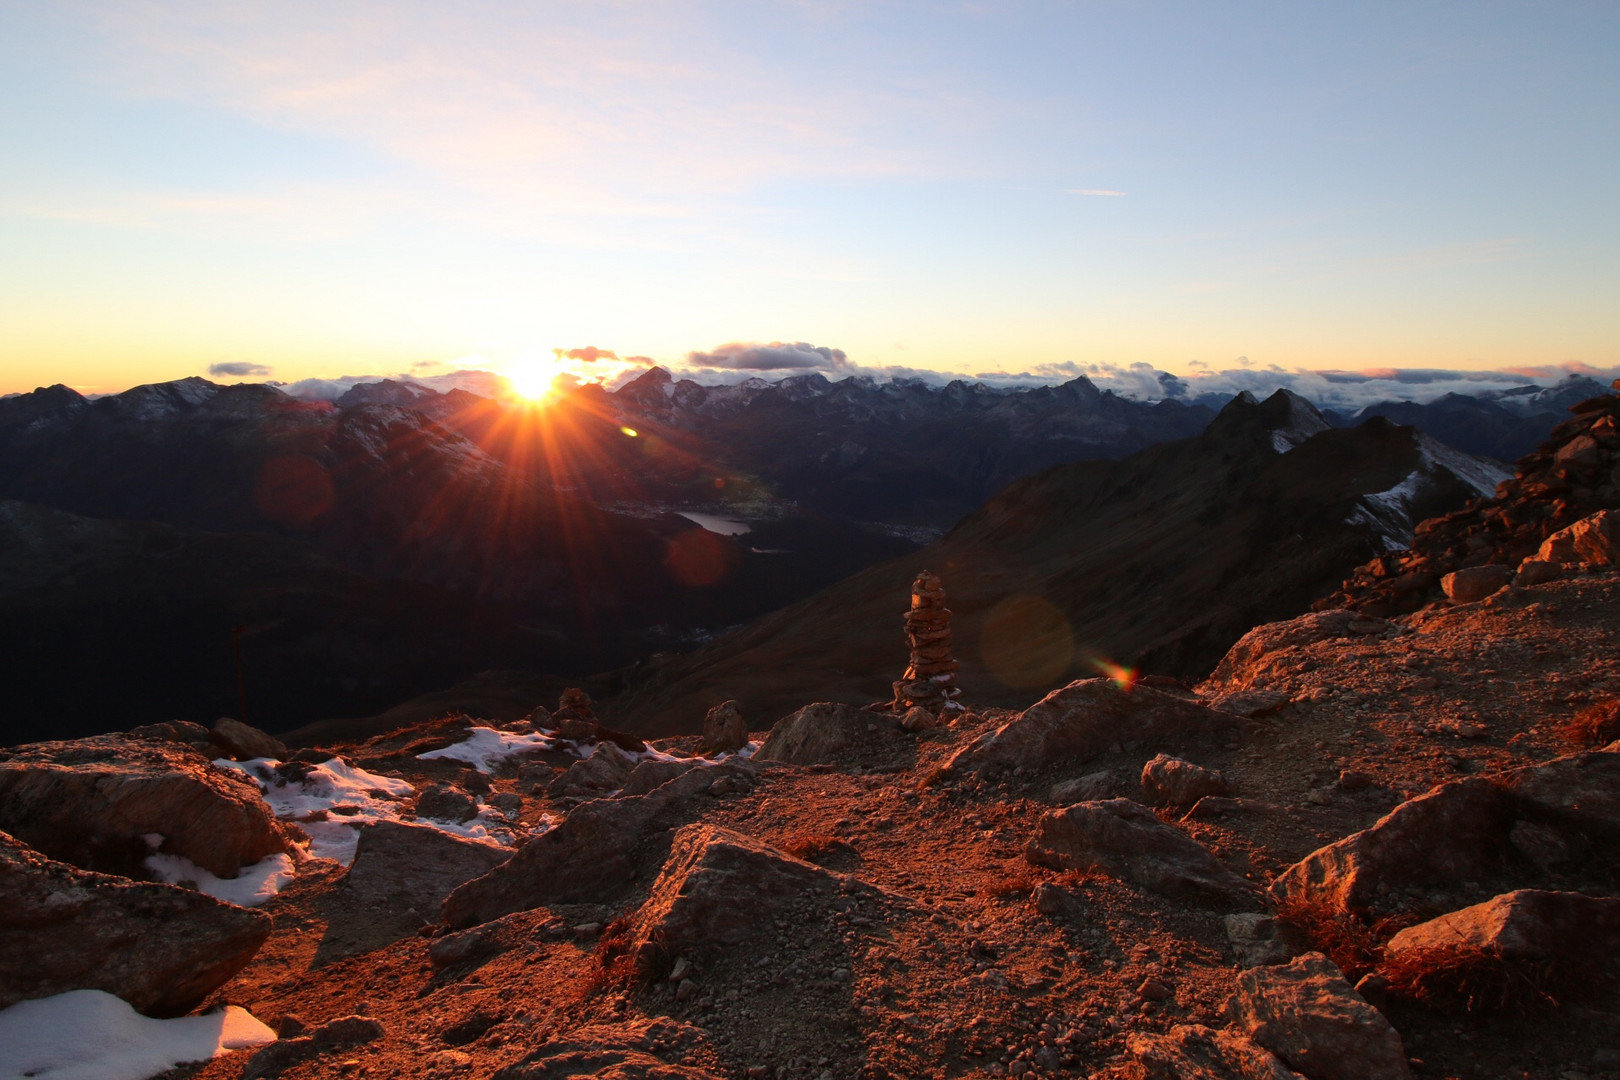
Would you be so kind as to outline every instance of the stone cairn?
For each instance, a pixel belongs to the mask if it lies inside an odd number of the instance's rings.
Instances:
[[[955,686],[955,674],[959,666],[952,656],[950,622],[951,613],[945,606],[945,594],[940,577],[925,569],[914,581],[911,591],[911,606],[905,617],[905,631],[910,651],[909,664],[902,679],[893,683],[894,707],[898,710],[921,708],[937,714],[958,713],[965,710],[958,700],[961,690]]]

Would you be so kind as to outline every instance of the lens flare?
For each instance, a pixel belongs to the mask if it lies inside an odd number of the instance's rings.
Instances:
[[[1139,673],[1135,669],[1098,657],[1092,657],[1089,661],[1092,667],[1104,676],[1114,681],[1119,688],[1127,692],[1133,689],[1139,677]]]
[[[636,429],[626,426],[621,426],[620,429],[621,433],[628,437],[633,438],[638,437],[639,433]]]

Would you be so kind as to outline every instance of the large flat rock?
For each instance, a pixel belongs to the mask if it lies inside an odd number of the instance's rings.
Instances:
[[[1124,798],[1077,804],[1044,814],[1024,852],[1031,862],[1061,869],[1098,869],[1159,894],[1213,900],[1225,903],[1254,901],[1258,887],[1230,870],[1197,841],[1159,819],[1151,810]]]
[[[1310,1080],[1407,1080],[1411,1075],[1402,1040],[1383,1015],[1356,993],[1336,966],[1320,953],[1308,953],[1285,965],[1255,967],[1241,973],[1229,1009],[1235,1026]]]
[[[156,1016],[180,1015],[195,1007],[249,961],[270,933],[271,919],[264,913],[231,905],[195,891],[171,885],[140,882],[84,870],[43,856],[5,833],[0,837],[0,1009],[22,1000],[82,989],[102,990],[122,998],[139,1011]]]
[[[1079,680],[1053,692],[999,728],[959,751],[948,764],[951,772],[983,772],[1003,768],[1038,769],[1061,762],[1079,763],[1100,755],[1116,742],[1138,740],[1161,740],[1228,730],[1238,722],[1236,717],[1174,695],[1140,685],[1125,690],[1109,678]]]
[[[221,878],[233,878],[240,868],[288,849],[288,841],[259,793],[250,783],[213,767],[205,756],[180,744],[108,735],[71,741],[34,743],[0,751],[0,827],[44,855],[86,869],[142,877],[142,860],[153,851],[146,837],[161,836],[159,851],[182,856]]]

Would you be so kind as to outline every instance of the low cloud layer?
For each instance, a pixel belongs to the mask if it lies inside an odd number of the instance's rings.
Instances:
[[[558,360],[571,360],[592,363],[609,360],[620,360],[618,354],[614,350],[600,349],[593,345],[573,349],[553,348],[552,351]]]
[[[693,368],[756,372],[777,372],[790,373],[812,371],[827,373],[855,373],[843,350],[801,342],[795,343],[771,342],[767,344],[732,342],[717,347],[710,351],[693,351],[686,356],[686,366]]]
[[[1346,370],[1285,369],[1279,366],[1241,366],[1218,371],[1195,367],[1187,375],[1177,375],[1144,363],[1125,365],[1063,363],[1037,365],[1023,372],[982,372],[976,377],[991,385],[1043,385],[1083,376],[1101,388],[1138,401],[1172,399],[1227,398],[1247,390],[1262,399],[1279,389],[1288,389],[1325,408],[1351,413],[1374,403],[1389,401],[1429,402],[1446,394],[1490,395],[1530,385],[1547,388],[1572,377],[1587,376],[1606,384],[1620,374],[1620,368],[1600,369],[1581,364],[1551,365],[1527,368],[1467,371],[1425,368]]]
[[[261,377],[270,375],[272,370],[269,366],[256,363],[243,361],[213,363],[207,369],[209,375],[214,376],[247,377]]]

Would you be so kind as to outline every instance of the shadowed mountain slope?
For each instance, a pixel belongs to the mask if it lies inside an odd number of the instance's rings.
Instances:
[[[652,733],[691,729],[711,704],[734,697],[758,723],[813,698],[861,702],[886,698],[906,659],[900,627],[910,580],[925,567],[944,577],[966,700],[985,705],[1025,703],[1043,687],[1117,663],[1184,677],[1201,676],[1240,635],[1258,622],[1298,612],[1372,554],[1406,543],[1414,521],[1454,508],[1491,489],[1502,473],[1379,418],[1349,430],[1332,430],[1305,400],[1281,391],[1261,404],[1247,394],[1233,401],[1204,433],[1192,439],[1156,446],[1118,462],[1088,462],[1054,468],[1009,486],[940,541],[919,552],[866,570],[811,598],[764,617],[690,655],[657,659],[629,673],[629,689],[611,705],[615,721]]]

